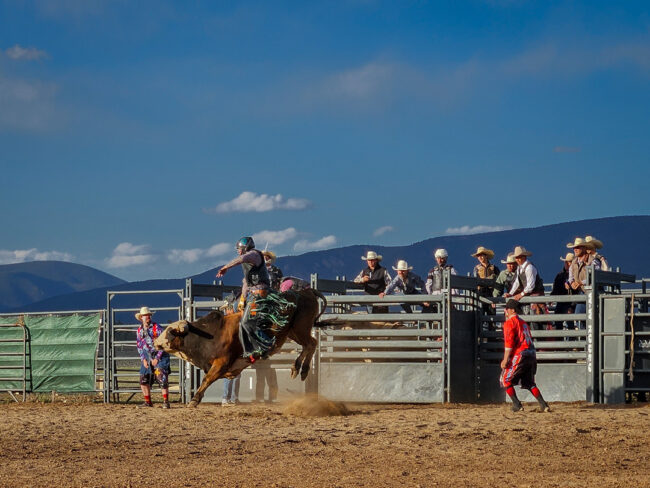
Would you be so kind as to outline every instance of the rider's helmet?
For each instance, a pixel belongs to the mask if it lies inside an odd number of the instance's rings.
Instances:
[[[239,252],[240,249],[246,252],[256,247],[252,237],[246,236],[241,238],[237,241],[235,249]]]

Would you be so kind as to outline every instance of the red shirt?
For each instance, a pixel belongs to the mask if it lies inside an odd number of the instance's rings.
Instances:
[[[521,319],[517,315],[513,315],[503,324],[503,328],[505,347],[513,349],[514,355],[518,354],[525,350],[530,350],[535,351],[528,324]]]

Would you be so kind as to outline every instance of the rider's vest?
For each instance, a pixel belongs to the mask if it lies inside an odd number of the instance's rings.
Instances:
[[[242,266],[247,286],[252,287],[263,285],[270,286],[270,279],[264,258],[261,252],[256,249],[251,250],[260,256],[260,264],[254,265],[251,263],[242,263]]]

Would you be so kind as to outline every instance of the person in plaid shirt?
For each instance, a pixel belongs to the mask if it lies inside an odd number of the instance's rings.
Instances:
[[[142,392],[144,396],[144,403],[139,407],[152,407],[151,394],[151,387],[155,381],[159,384],[162,390],[163,398],[163,408],[169,409],[170,407],[168,396],[169,392],[168,378],[170,371],[170,359],[169,354],[161,350],[159,352],[154,346],[154,340],[162,333],[162,328],[156,323],[152,323],[152,313],[148,307],[142,307],[139,313],[135,314],[136,319],[142,323],[136,332],[137,336],[136,343],[138,352],[141,359],[140,374],[140,384]]]

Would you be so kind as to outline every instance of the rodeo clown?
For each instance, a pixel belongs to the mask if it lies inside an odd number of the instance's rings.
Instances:
[[[153,312],[147,307],[141,307],[140,312],[135,314],[135,318],[141,323],[136,332],[137,337],[136,342],[138,352],[141,359],[140,374],[140,385],[144,398],[144,402],[138,407],[152,407],[151,394],[151,387],[155,381],[159,384],[162,390],[163,398],[163,408],[168,409],[170,408],[168,397],[169,392],[168,379],[170,371],[170,359],[169,354],[161,350],[157,351],[154,345],[154,340],[159,336],[162,331],[160,325],[152,322],[152,316]]]
[[[505,306],[505,315],[507,320],[503,323],[504,345],[504,355],[500,365],[502,370],[500,381],[502,387],[506,389],[506,393],[512,401],[512,408],[513,412],[521,411],[523,407],[514,390],[515,385],[520,384],[522,388],[530,390],[533,395],[538,402],[542,412],[550,412],[550,408],[543,397],[535,382],[535,377],[537,366],[536,353],[528,324],[518,316],[520,305],[517,300],[509,299]]]
[[[236,249],[238,256],[220,269],[216,276],[220,279],[231,268],[241,264],[243,272],[242,291],[238,310],[243,310],[239,331],[239,338],[243,348],[243,357],[248,359],[252,363],[259,359],[266,359],[275,342],[274,332],[286,326],[288,321],[287,310],[296,306],[283,299],[271,290],[271,282],[263,253],[255,248],[255,244],[252,237],[244,236],[236,244]],[[278,313],[279,308],[284,308],[284,313]]]

